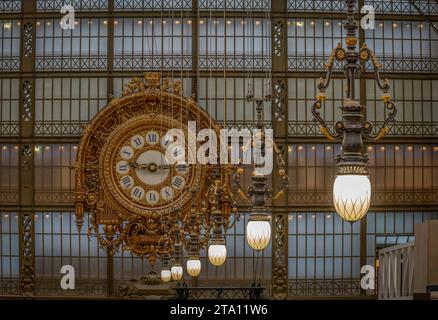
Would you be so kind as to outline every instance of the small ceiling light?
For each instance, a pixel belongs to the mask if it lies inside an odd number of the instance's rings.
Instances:
[[[150,25],[154,24],[154,22],[155,21],[151,20],[149,22]]]
[[[201,20],[200,19],[199,24],[204,24],[204,22],[205,21]]]
[[[7,150],[7,146],[3,146],[2,148],[4,151]]]
[[[260,21],[258,20],[256,20],[255,23],[257,26],[260,25]]]
[[[393,23],[393,28],[397,28],[398,27],[397,23]]]
[[[179,25],[180,24],[180,20],[176,20],[175,23],[175,24]]]
[[[38,25],[36,26],[38,26],[42,25],[41,24],[40,20],[39,22],[38,20],[36,24]]]
[[[182,279],[183,275],[183,267],[180,265],[173,265],[171,269],[171,274],[172,280],[176,281],[180,281]]]
[[[408,151],[412,151],[413,149],[413,147],[412,146],[408,146]]]
[[[201,262],[199,259],[199,258],[188,259],[186,266],[188,274],[193,277],[197,277],[200,274],[201,270]]]
[[[432,149],[435,151],[438,151],[438,146],[436,146]]]
[[[138,23],[140,25],[143,23],[142,20],[138,20],[137,24]]]
[[[386,150],[385,149],[385,146],[381,146],[380,149],[382,151]]]
[[[292,152],[293,148],[294,147],[290,146],[288,148],[288,152]]]
[[[47,151],[50,150],[50,146],[45,146],[45,150]]]
[[[46,214],[45,217],[47,219],[49,219],[49,214]]]
[[[190,26],[192,24],[192,20],[188,20],[187,22]]]
[[[315,24],[314,20],[313,22],[312,20],[310,23],[311,26],[314,26]]]
[[[333,188],[333,200],[336,211],[344,220],[352,222],[358,221],[364,217],[368,211],[370,205],[371,191],[371,184],[368,175],[364,174],[338,174],[335,180]]]
[[[104,20],[103,23],[105,25],[107,25],[108,21],[107,23],[107,20]]]
[[[171,279],[171,270],[167,269],[163,269],[162,271],[161,269],[161,278],[162,282],[169,282]]]
[[[331,150],[331,146],[326,146],[326,150]]]
[[[165,20],[164,19],[162,23],[165,24],[168,22]]]
[[[51,22],[49,20],[47,23],[47,26],[51,26]]]
[[[303,150],[303,146],[301,144],[299,147],[298,145],[298,150],[301,151]]]
[[[425,146],[423,146],[422,149],[423,151],[427,151],[427,147]]]
[[[317,147],[313,146],[310,148],[314,151],[317,149],[315,148]]]
[[[299,27],[301,27],[305,24],[301,21],[297,21],[297,26]]]
[[[325,22],[325,26],[330,26],[330,22],[326,21],[328,22]]]
[[[224,244],[211,244],[208,249],[208,257],[211,264],[217,267],[223,265],[225,261],[227,256],[227,252],[226,247]]]
[[[251,248],[257,251],[261,251],[265,249],[268,245],[270,241],[271,237],[271,227],[269,217],[254,214],[254,216],[250,218],[246,228],[246,237],[247,241]]]
[[[8,214],[4,214],[4,218],[8,219],[9,217],[9,215]]]
[[[368,150],[371,151],[373,150],[373,147],[372,146],[368,146]]]
[[[227,24],[230,25],[231,25],[232,21],[231,23],[231,20],[227,20]]]
[[[118,25],[118,21],[116,19],[114,22],[115,25]]]
[[[14,150],[18,150],[19,149],[18,145],[15,145],[14,148]]]

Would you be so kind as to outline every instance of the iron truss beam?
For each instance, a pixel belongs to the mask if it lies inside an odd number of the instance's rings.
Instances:
[[[437,35],[438,33],[438,29],[435,25],[431,19],[431,17],[427,16],[416,3],[416,0],[408,0],[415,9],[424,19],[424,20],[428,22],[431,27],[435,32]],[[438,2],[437,0],[436,0],[437,4]]]

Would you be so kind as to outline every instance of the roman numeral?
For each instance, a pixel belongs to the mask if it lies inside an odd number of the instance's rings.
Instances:
[[[138,199],[140,199],[141,198],[143,193],[141,189],[139,188],[135,188],[132,193],[132,196]]]
[[[119,166],[119,171],[127,171],[128,169],[128,165],[126,164],[122,164],[120,165]]]
[[[124,188],[128,188],[132,185],[132,181],[130,177],[128,176],[124,176],[126,177],[123,177],[121,181],[122,181],[122,184],[126,187]]]
[[[134,143],[137,147],[142,145],[142,142],[140,138],[138,137],[136,137],[133,141]]]
[[[173,182],[173,185],[178,188],[180,188],[183,184],[184,181],[183,180],[181,177],[176,177]]]
[[[178,148],[176,148],[173,152],[174,157],[177,157],[182,154],[182,149]]]
[[[131,156],[131,152],[125,149],[124,151],[123,149],[123,154],[128,155],[126,156]]]
[[[166,188],[165,193],[168,198],[172,197],[172,196],[168,189],[167,190]]]
[[[149,194],[149,200],[152,201],[156,201],[156,194],[152,192],[150,193]]]
[[[157,135],[155,134],[148,134],[148,140],[150,143],[154,143],[157,142]]]

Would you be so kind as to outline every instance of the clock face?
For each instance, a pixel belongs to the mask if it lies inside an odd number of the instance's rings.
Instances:
[[[133,201],[147,205],[160,205],[169,202],[178,197],[186,186],[186,182],[190,179],[190,169],[188,165],[182,163],[172,164],[167,160],[165,155],[167,147],[173,142],[173,138],[166,135],[162,132],[156,130],[136,133],[132,137],[128,137],[120,148],[114,164],[119,186],[126,196]]]
[[[157,117],[147,122],[143,117],[126,124],[119,132],[115,132],[110,136],[109,141],[104,149],[102,162],[105,164],[101,171],[104,182],[104,188],[114,197],[113,202],[130,211],[142,215],[146,215],[151,212],[173,212],[188,204],[190,200],[191,188],[202,186],[204,170],[201,166],[191,165],[181,162],[170,161],[166,157],[166,151],[174,142],[174,137],[167,134],[168,130],[174,126],[182,127],[180,123],[166,117]],[[189,152],[180,147],[170,149],[176,157],[182,152]]]

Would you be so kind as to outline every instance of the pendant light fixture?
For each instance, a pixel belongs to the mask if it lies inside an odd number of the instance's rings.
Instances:
[[[388,80],[381,81],[379,70],[381,66],[374,54],[364,43],[358,51],[357,46],[358,41],[357,36],[358,23],[354,18],[354,8],[357,1],[353,0],[346,0],[347,14],[347,20],[343,25],[346,35],[346,49],[340,44],[332,51],[326,69],[326,77],[320,79],[318,85],[319,92],[312,109],[315,120],[319,123],[322,133],[330,140],[342,140],[342,149],[341,154],[337,156],[337,175],[333,187],[333,200],[336,211],[342,219],[352,222],[362,219],[366,214],[370,206],[371,198],[371,187],[367,167],[368,158],[364,151],[363,139],[374,141],[381,139],[389,130],[389,125],[394,122],[397,111],[396,106],[388,92],[390,88]],[[359,75],[369,61],[374,70],[376,84],[382,92],[381,98],[387,112],[387,117],[383,125],[379,130],[375,130],[373,125],[365,120],[366,106],[361,105],[356,99],[355,88],[355,80]],[[335,132],[331,131],[321,116],[320,110],[326,98],[326,91],[329,87],[335,60],[342,64],[344,73],[346,77],[346,95],[341,107],[342,115],[342,121],[337,122],[334,127]]]

